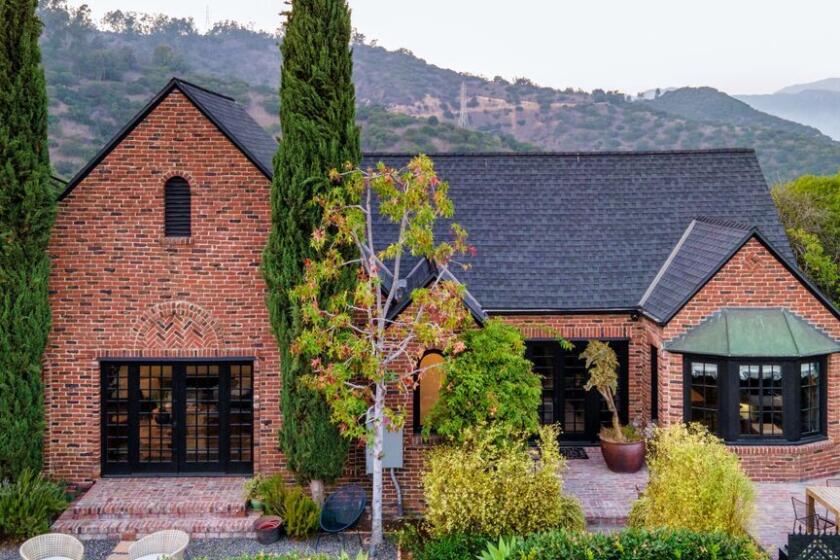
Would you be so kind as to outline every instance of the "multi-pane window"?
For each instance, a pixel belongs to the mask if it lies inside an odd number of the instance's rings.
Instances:
[[[800,365],[800,398],[801,426],[800,430],[802,435],[812,435],[820,432],[821,428],[821,418],[820,411],[821,407],[820,374],[819,362],[805,362]]]
[[[802,359],[721,358],[713,359],[688,356],[685,361],[685,421],[703,423],[711,431],[727,441],[798,441],[824,435],[825,425],[825,357]]]
[[[739,369],[739,402],[740,436],[751,436],[780,437],[784,435],[783,415],[784,399],[781,364],[740,364]]]
[[[698,422],[706,426],[711,432],[716,432],[718,428],[719,385],[718,381],[719,375],[717,363],[697,362],[691,362],[691,377],[689,393],[689,421]]]
[[[555,359],[553,347],[548,344],[535,344],[531,346],[530,359],[533,364],[533,369],[534,373],[540,376],[542,384],[542,394],[538,412],[540,420],[542,424],[551,424],[555,422],[554,407],[555,375],[554,377],[554,361]]]

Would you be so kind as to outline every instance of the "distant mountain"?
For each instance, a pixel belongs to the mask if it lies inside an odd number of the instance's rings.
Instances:
[[[803,84],[797,84],[786,87],[776,92],[778,94],[792,94],[810,90],[820,90],[840,92],[840,78],[828,78],[825,79]]]
[[[836,140],[840,140],[840,87],[837,91],[809,89],[790,93],[779,93],[763,95],[740,95],[736,97],[758,110],[786,119],[814,127]]]
[[[816,130],[757,111],[742,102],[709,88],[684,88],[667,92],[652,100],[631,101],[623,93],[541,87],[524,78],[511,83],[499,77],[490,80],[431,65],[405,49],[389,51],[356,37],[354,45],[354,77],[363,150],[437,151],[552,150],[568,151],[690,149],[734,146],[755,148],[769,182],[785,180],[807,173],[835,173],[840,165],[840,145]],[[96,27],[84,9],[67,9],[61,0],[44,0],[40,14],[46,27],[41,41],[50,101],[50,144],[52,160],[60,174],[71,175],[175,74],[236,98],[269,133],[280,135],[277,92],[280,61],[278,37],[225,22],[205,34],[198,33],[190,20],[120,13],[106,16],[108,29]]]
[[[821,136],[818,130],[770,115],[755,109],[748,104],[710,87],[691,88],[685,87],[668,92],[648,102],[651,107],[696,121],[717,122],[740,126],[757,126],[777,129],[794,133]]]

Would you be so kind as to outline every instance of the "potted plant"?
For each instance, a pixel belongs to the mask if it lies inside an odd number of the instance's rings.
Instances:
[[[622,426],[619,417],[615,402],[618,385],[618,360],[616,354],[609,345],[600,341],[594,340],[589,342],[586,348],[580,357],[585,360],[590,377],[584,388],[588,391],[595,388],[604,399],[612,416],[611,426],[604,426],[599,433],[600,445],[605,462],[611,471],[631,473],[636,472],[644,466],[645,452],[645,441],[641,433],[632,426]]]
[[[244,497],[248,506],[253,510],[257,511],[261,511],[264,509],[264,505],[260,495],[260,489],[263,479],[259,474],[258,474],[246,482],[243,487]]]

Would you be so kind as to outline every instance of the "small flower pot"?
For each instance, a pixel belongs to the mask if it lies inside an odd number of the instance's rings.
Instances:
[[[607,441],[601,438],[600,445],[601,449],[606,465],[611,471],[619,473],[633,473],[637,472],[644,466],[645,460],[645,440],[625,443]]]
[[[258,542],[264,545],[274,543],[280,539],[281,527],[283,522],[281,518],[276,516],[262,516],[256,520],[254,527],[257,537]]]

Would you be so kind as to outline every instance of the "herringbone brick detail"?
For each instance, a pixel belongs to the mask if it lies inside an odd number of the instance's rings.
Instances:
[[[221,339],[218,325],[207,310],[196,304],[185,301],[176,301],[154,305],[136,321],[133,329],[135,349],[194,349],[219,347]]]

